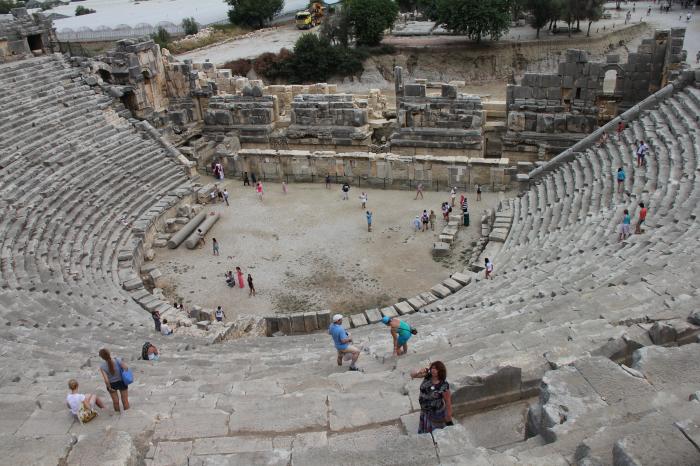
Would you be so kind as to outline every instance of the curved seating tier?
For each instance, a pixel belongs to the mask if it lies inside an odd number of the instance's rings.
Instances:
[[[84,83],[79,70],[70,66],[62,55],[53,55],[0,66],[0,131],[4,136],[0,141],[0,165],[2,169],[0,213],[0,234],[1,248],[0,287],[14,289],[46,289],[54,284],[106,286],[106,293],[114,295],[119,287],[117,253],[123,250],[135,250],[141,241],[128,224],[162,211],[188,192],[190,184],[183,169],[154,141],[137,132],[131,123],[117,115],[112,106],[112,100]]]
[[[3,202],[3,250],[2,275],[6,290],[0,290],[0,335],[7,343],[0,375],[0,404],[3,410],[0,453],[16,463],[77,463],[81,457],[119,455],[122,463],[141,461],[147,464],[574,464],[587,438],[595,439],[588,449],[605,464],[612,463],[612,442],[642,431],[644,423],[630,424],[620,400],[607,397],[616,415],[605,417],[596,409],[578,435],[573,408],[583,406],[566,375],[574,369],[585,372],[584,361],[599,372],[625,369],[611,361],[628,363],[652,385],[643,389],[671,393],[671,388],[653,381],[661,359],[684,365],[682,370],[697,373],[697,345],[688,345],[679,352],[647,357],[645,346],[690,344],[699,328],[685,320],[698,293],[693,278],[700,233],[695,225],[697,194],[699,90],[689,86],[630,124],[622,137],[590,150],[543,177],[518,199],[512,200],[513,224],[496,264],[496,279],[486,281],[475,276],[470,285],[403,318],[418,330],[405,357],[392,357],[391,339],[385,325],[368,325],[352,330],[353,341],[364,348],[360,361],[364,374],[336,366],[336,354],[326,333],[279,338],[249,338],[213,345],[183,334],[170,337],[157,336],[134,303],[114,293],[115,252],[131,240],[129,232],[100,208],[92,218],[87,200],[117,216],[126,211],[136,219],[139,207],[127,210],[104,189],[104,175],[124,188],[131,206],[141,206],[164,191],[160,188],[136,194],[126,188],[141,178],[143,157],[155,157],[146,144],[114,173],[82,172],[49,156],[50,176],[37,157],[44,146],[38,142],[28,163],[21,163],[19,151],[1,161],[23,184],[41,174],[52,181],[51,188],[17,190],[3,177],[3,192],[15,192],[22,209]],[[527,424],[531,437],[491,450],[461,425],[436,433],[435,439],[416,435],[419,381],[408,379],[410,370],[439,359],[446,363],[459,418],[466,426],[473,411],[516,400],[533,400]],[[71,420],[64,408],[66,379],[75,377],[92,392],[96,385],[97,349],[106,344],[133,367],[136,379],[130,390],[132,409],[122,416],[102,415],[85,426]],[[651,204],[646,233],[618,243],[616,228],[625,207],[635,211],[639,200]],[[677,385],[670,397],[657,396],[635,420],[664,409],[666,426],[682,411],[697,421]],[[109,156],[132,131],[121,119],[102,130],[112,135],[108,146],[80,144],[74,150]],[[647,139],[653,156],[645,169],[633,168],[632,140]],[[161,360],[156,363],[137,359],[146,338],[160,347]],[[628,196],[615,193],[614,173],[619,165],[626,166]],[[603,439],[600,426],[629,427]],[[61,63],[55,56],[28,62],[36,68],[38,63]],[[52,218],[51,224],[27,211],[28,207]],[[564,416],[556,427],[548,416],[552,412]],[[28,440],[39,436],[44,440],[27,449]],[[37,275],[52,286],[32,285]],[[634,450],[626,443],[618,455]],[[523,424],[522,412],[512,422]],[[69,229],[76,221],[86,228]],[[103,277],[85,282],[87,275]]]

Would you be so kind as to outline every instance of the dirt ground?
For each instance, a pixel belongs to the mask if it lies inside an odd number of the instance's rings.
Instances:
[[[188,306],[196,304],[209,309],[221,304],[228,318],[240,315],[269,315],[274,313],[330,309],[336,312],[352,313],[374,307],[385,306],[427,290],[453,273],[464,268],[463,257],[468,256],[472,241],[479,237],[478,225],[473,221],[470,227],[461,229],[451,257],[440,261],[432,259],[431,246],[443,224],[439,210],[440,204],[449,197],[447,192],[426,192],[424,200],[414,200],[415,192],[374,189],[367,189],[369,201],[367,207],[374,213],[373,232],[367,232],[365,211],[361,209],[359,198],[362,188],[352,187],[349,201],[342,201],[339,184],[328,190],[321,184],[291,184],[287,195],[283,194],[281,184],[266,183],[264,201],[260,202],[253,190],[236,181],[227,180],[224,184],[231,194],[231,207],[220,204],[206,207],[221,213],[221,218],[207,235],[205,248],[189,251],[183,244],[177,250],[157,249],[155,263],[165,276],[168,290],[173,290]],[[224,273],[237,267],[253,275],[257,296],[250,298],[247,283],[244,289],[226,287]],[[410,221],[424,209],[435,209],[438,219],[435,232],[414,232]],[[482,201],[476,204],[474,193],[468,194],[472,217],[479,217],[482,209],[497,204],[497,193],[484,193]],[[221,256],[213,256],[211,238],[219,240]]]

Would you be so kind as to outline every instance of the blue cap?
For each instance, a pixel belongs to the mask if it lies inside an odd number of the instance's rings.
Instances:
[[[391,319],[389,316],[385,316],[382,318],[382,322],[386,325],[388,325]]]

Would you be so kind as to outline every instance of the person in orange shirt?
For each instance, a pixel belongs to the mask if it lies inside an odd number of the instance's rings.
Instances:
[[[647,208],[646,208],[644,203],[642,201],[639,205],[640,209],[639,214],[639,218],[636,226],[635,233],[636,234],[641,234],[642,232],[642,226],[645,221],[647,213]]]

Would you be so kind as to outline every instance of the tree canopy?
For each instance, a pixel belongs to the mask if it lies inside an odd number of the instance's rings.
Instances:
[[[479,43],[484,36],[488,36],[497,41],[509,28],[511,19],[512,5],[513,0],[435,0],[434,6],[435,10],[431,19],[444,26],[449,30],[456,33],[466,35]]]
[[[284,0],[225,0],[233,8],[228,11],[228,15],[230,23],[258,28],[262,28],[272,20],[274,16],[280,13],[284,4]]]
[[[398,4],[393,0],[346,0],[344,8],[346,8],[347,19],[353,30],[354,36],[357,44],[372,46],[377,45],[381,42],[385,29],[392,27],[399,11]]]

